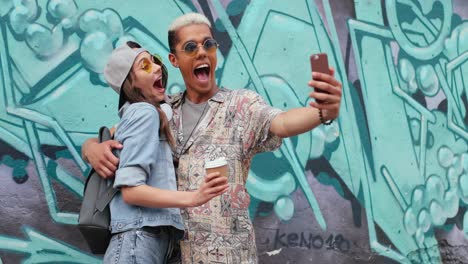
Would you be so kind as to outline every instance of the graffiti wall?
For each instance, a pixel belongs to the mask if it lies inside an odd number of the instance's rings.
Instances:
[[[87,138],[95,136],[100,125],[111,126],[117,122],[117,96],[104,82],[102,72],[106,59],[115,47],[128,40],[135,40],[167,59],[167,28],[174,18],[186,12],[202,12],[212,21],[215,38],[220,42],[216,75],[219,85],[233,89],[246,88],[259,92],[272,106],[285,109],[307,105],[310,74],[309,55],[325,51],[343,86],[343,100],[339,119],[330,126],[321,126],[308,133],[285,140],[277,152],[260,154],[254,159],[247,184],[251,199],[250,213],[255,225],[260,263],[468,263],[468,145],[468,76],[468,0],[384,0],[380,1],[344,0],[249,0],[92,1],[88,0],[0,0],[0,263],[100,263],[102,258],[91,254],[76,227],[85,176],[90,168],[80,157],[81,145]],[[168,93],[184,90],[182,77],[176,68],[169,67]]]

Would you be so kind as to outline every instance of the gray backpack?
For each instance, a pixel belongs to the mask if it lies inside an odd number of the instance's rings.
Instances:
[[[109,244],[111,238],[110,225],[110,211],[109,204],[112,199],[118,190],[113,187],[112,183],[98,175],[96,171],[92,169],[87,177],[85,185],[83,198],[79,214],[78,227],[93,254],[104,254]],[[106,127],[101,127],[99,131],[99,142],[103,142],[112,139],[109,129]]]

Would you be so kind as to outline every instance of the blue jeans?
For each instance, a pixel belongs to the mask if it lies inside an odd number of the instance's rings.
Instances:
[[[168,227],[160,227],[149,229],[145,228],[126,231],[121,233],[114,234],[112,237],[109,245],[104,256],[103,262],[104,264],[129,263],[147,263],[162,264],[166,263],[166,257],[170,240],[170,233]]]

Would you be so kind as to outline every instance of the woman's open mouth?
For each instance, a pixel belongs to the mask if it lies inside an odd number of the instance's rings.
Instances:
[[[158,78],[153,84],[153,88],[154,88],[159,92],[160,92],[164,93],[165,89],[163,86],[162,82],[162,78]]]

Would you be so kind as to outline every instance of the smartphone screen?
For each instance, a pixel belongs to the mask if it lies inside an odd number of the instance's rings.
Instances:
[[[311,70],[315,72],[325,73],[326,74],[330,74],[329,69],[327,54],[325,53],[319,53],[317,54],[312,54],[310,57]],[[323,91],[317,88],[313,88],[318,92],[323,92]],[[317,103],[323,103],[323,101],[321,100],[316,100]]]

